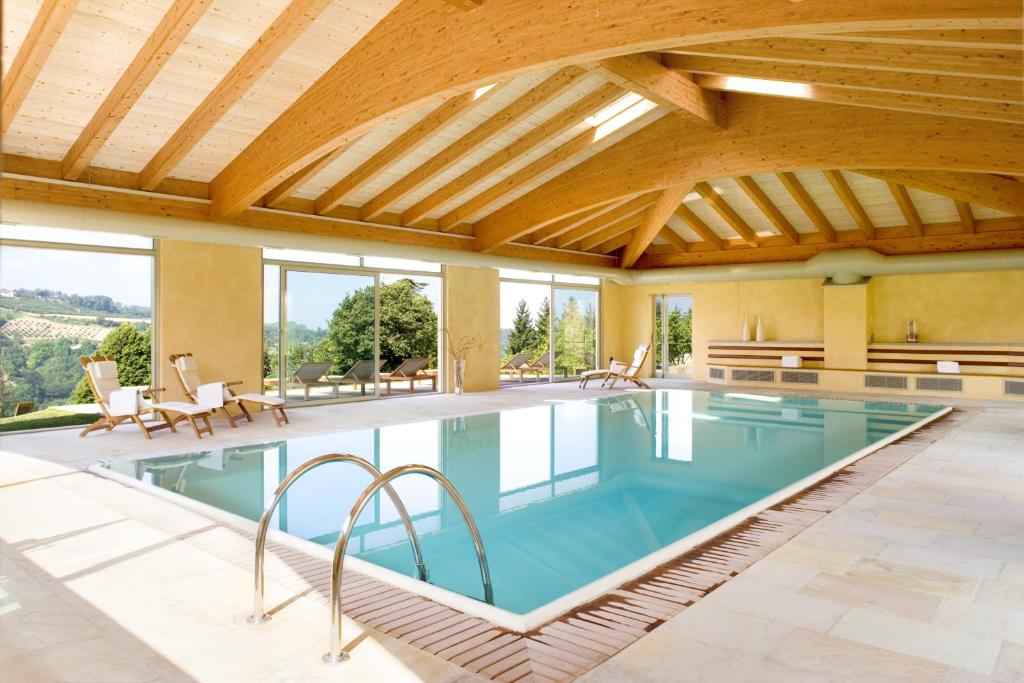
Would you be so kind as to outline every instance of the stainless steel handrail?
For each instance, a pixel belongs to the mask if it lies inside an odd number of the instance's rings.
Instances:
[[[280,484],[276,490],[272,501],[261,517],[256,535],[253,613],[247,620],[249,624],[258,624],[268,621],[270,617],[264,610],[264,563],[266,539],[270,521],[275,510],[284,494],[295,481],[307,472],[321,465],[331,462],[349,462],[360,466],[374,477],[374,483],[380,480],[382,475],[379,469],[364,459],[350,454],[326,454],[305,462],[290,473]],[[384,488],[402,519],[411,543],[419,580],[427,581],[428,575],[423,559],[419,541],[408,513],[398,496],[390,485],[385,485]]]
[[[335,547],[332,569],[331,588],[331,628],[329,652],[323,655],[323,661],[330,663],[338,663],[348,659],[349,655],[341,649],[342,632],[341,601],[342,576],[344,559],[349,538],[363,509],[377,492],[396,478],[407,474],[416,473],[430,476],[444,488],[454,501],[464,519],[474,544],[478,560],[484,591],[484,598],[487,603],[493,604],[493,592],[488,565],[484,548],[477,526],[463,499],[449,479],[437,470],[425,465],[410,464],[396,467],[379,477],[366,488],[354,504],[342,528],[342,533]]]

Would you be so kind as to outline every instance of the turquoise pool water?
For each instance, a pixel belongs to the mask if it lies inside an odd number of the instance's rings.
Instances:
[[[582,401],[564,402],[471,416],[304,437],[110,465],[113,470],[256,521],[281,480],[303,461],[328,452],[349,452],[366,458],[384,471],[404,463],[423,463],[443,471],[462,493],[479,526],[489,560],[496,606],[520,615],[532,611],[696,531],[941,410],[934,406],[683,391],[653,391]],[[475,598],[483,596],[475,556],[459,512],[430,478],[411,474],[394,482],[420,534],[431,583]],[[283,501],[271,526],[299,537],[332,547],[348,510],[371,478],[363,470],[344,463],[331,463],[300,478]],[[360,518],[349,552],[368,561],[414,577],[414,566],[401,522],[387,496],[377,496]]]

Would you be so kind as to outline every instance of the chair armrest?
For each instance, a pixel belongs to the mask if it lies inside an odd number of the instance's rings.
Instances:
[[[618,361],[612,361],[608,368],[611,373],[620,373],[627,369],[629,366],[625,363]]]
[[[151,387],[140,390],[140,392],[143,396],[152,395],[158,393],[167,391],[166,388],[159,387]]]
[[[223,383],[227,386],[227,387],[240,385],[244,383],[244,381],[242,380],[237,380],[233,381]]]

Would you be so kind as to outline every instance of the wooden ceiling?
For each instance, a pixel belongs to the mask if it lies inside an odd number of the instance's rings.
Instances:
[[[1024,247],[1024,68],[1020,1],[895,3],[885,0],[794,2],[643,2],[579,0],[571,5],[520,0],[139,0],[4,0],[3,9],[2,147],[4,196],[84,206],[594,265],[654,267],[805,259],[824,249],[867,246],[885,254]],[[608,116],[629,95],[632,108],[604,125],[595,115]]]

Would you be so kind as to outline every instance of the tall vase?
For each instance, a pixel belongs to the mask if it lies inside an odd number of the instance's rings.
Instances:
[[[466,361],[462,357],[454,360],[454,393],[460,395],[464,393],[463,386],[465,374]]]
[[[741,336],[741,341],[750,341],[751,337],[750,335],[750,331],[749,316],[745,316],[743,322],[743,326]]]
[[[756,321],[756,327],[755,340],[758,342],[762,342],[765,340],[763,327],[762,322],[760,316],[757,316]]]

